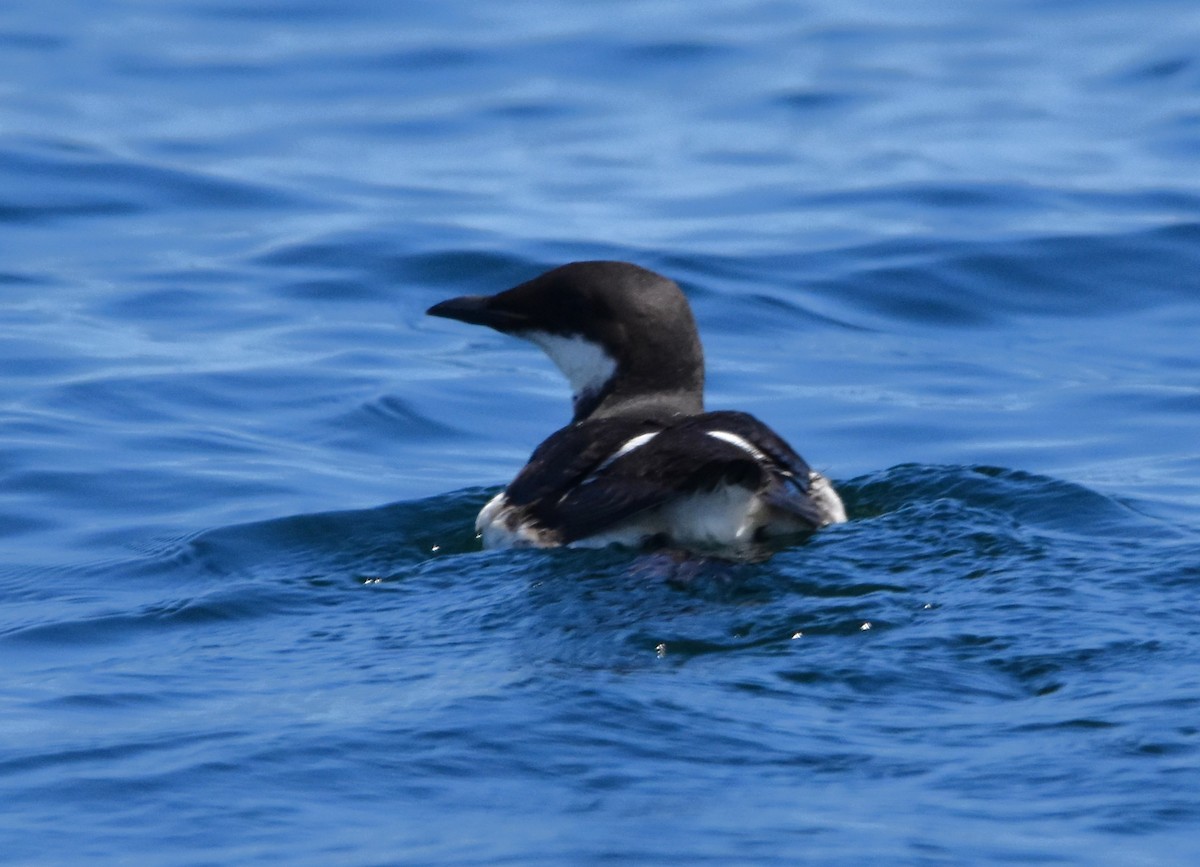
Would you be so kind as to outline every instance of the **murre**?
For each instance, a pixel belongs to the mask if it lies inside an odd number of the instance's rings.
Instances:
[[[484,506],[475,524],[485,547],[628,544],[673,547],[700,551],[737,550],[774,537],[806,532],[847,520],[843,504],[830,482],[814,470],[773,430],[748,413],[704,410],[704,360],[690,304],[676,283],[650,270],[617,260],[568,263],[497,295],[456,297],[429,308],[428,314],[492,328],[538,345],[567,377],[574,395],[572,422],[544,440],[508,487]]]

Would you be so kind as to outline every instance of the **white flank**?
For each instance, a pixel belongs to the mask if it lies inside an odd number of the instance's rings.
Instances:
[[[710,492],[698,493],[675,501],[664,508],[667,527],[680,528],[676,532],[684,543],[704,545],[729,546],[750,542],[764,517],[763,505],[756,493],[737,485],[723,485]]]
[[[847,521],[847,516],[843,502],[828,479],[816,472],[812,472],[810,476],[810,486],[809,495],[823,514],[826,524],[843,523]]]
[[[573,393],[577,397],[585,393],[595,393],[601,390],[616,370],[616,361],[604,351],[603,347],[581,337],[567,337],[536,331],[527,331],[518,335],[540,347],[567,378]]]
[[[545,547],[551,543],[537,529],[522,521],[520,512],[508,503],[506,495],[502,492],[491,499],[483,508],[477,517],[476,532],[480,534],[484,547],[489,549],[503,548]]]
[[[730,547],[749,542],[764,517],[762,503],[753,492],[743,487],[726,485],[712,491],[683,496],[602,533],[576,541],[574,547],[600,547],[614,543],[635,546],[648,538],[661,534],[669,537],[676,545],[705,547]]]
[[[507,508],[507,499],[502,491],[492,498],[481,510],[477,518],[475,528],[477,533],[483,533],[497,521],[498,514]]]

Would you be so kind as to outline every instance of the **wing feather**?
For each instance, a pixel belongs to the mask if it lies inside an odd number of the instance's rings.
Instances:
[[[528,464],[506,490],[507,502],[522,508],[541,525],[568,543],[605,531],[639,515],[695,493],[713,490],[722,485],[738,485],[757,492],[770,506],[818,527],[823,517],[809,495],[811,468],[787,443],[764,424],[746,413],[721,411],[686,417],[673,424],[641,418],[617,417],[583,420],[556,432],[535,450]]]

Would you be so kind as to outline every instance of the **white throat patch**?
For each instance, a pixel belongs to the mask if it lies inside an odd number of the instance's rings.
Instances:
[[[616,370],[616,362],[600,345],[578,336],[568,337],[537,331],[526,331],[518,335],[540,347],[557,366],[567,379],[576,398],[584,394],[595,394],[601,390]]]

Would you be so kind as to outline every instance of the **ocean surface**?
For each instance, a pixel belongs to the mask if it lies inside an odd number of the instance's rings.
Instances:
[[[1197,865],[1200,857],[1200,9],[1194,0],[915,0],[395,3],[382,0],[55,0],[0,6],[0,862],[13,865],[890,864]],[[567,386],[536,348],[422,312],[452,294],[494,292],[583,257],[631,260],[677,279],[691,298],[709,357],[709,406],[757,413],[840,486],[852,518],[760,563],[676,560],[624,550],[480,551],[473,516],[569,412]]]

